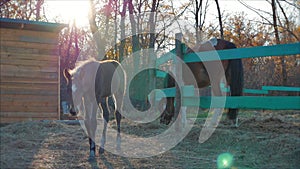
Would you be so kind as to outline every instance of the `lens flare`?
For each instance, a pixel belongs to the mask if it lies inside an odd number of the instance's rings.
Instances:
[[[223,153],[219,155],[217,159],[217,168],[220,169],[228,169],[232,167],[234,159],[232,154],[228,153]]]

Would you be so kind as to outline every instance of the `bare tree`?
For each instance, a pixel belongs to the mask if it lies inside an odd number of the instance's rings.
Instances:
[[[41,16],[41,12],[43,9],[44,0],[30,1],[17,1],[5,0],[0,2],[0,8],[1,14],[0,12],[0,17],[7,18],[19,19],[30,20],[40,21],[46,18],[43,17],[45,16]]]
[[[121,17],[120,24],[121,40],[119,50],[120,55],[119,59],[122,60],[123,60],[123,58],[125,53],[124,49],[125,51],[125,46],[126,40],[125,42],[126,37],[125,32],[125,20],[127,8],[128,2],[127,0],[123,0],[123,2],[122,11],[120,13]]]
[[[222,20],[221,9],[220,11],[219,1],[217,0],[215,0],[217,8],[218,13],[218,17],[220,29],[220,33],[221,39],[224,39],[224,34]]]
[[[139,51],[140,50],[140,46],[138,36],[137,28],[138,26],[136,21],[134,17],[134,6],[132,0],[129,0],[128,6],[129,14],[130,21],[131,25],[132,39],[132,46],[133,52]]]
[[[192,12],[194,16],[195,21],[196,39],[196,43],[200,43],[200,42],[202,39],[202,34],[206,18],[207,11],[208,7],[208,1],[206,0],[205,2],[202,0],[195,0],[194,3],[194,11],[192,11]]]
[[[90,8],[89,15],[89,19],[90,29],[93,35],[93,37],[97,45],[98,53],[98,58],[104,58],[105,54],[106,54],[107,38],[107,33],[109,30],[109,19],[110,15],[107,13],[105,12],[111,12],[109,11],[101,11],[102,17],[101,19],[97,18],[97,15],[99,15],[99,12],[96,12],[96,7],[99,6],[100,2],[98,1],[89,0]],[[108,4],[104,7],[110,7],[112,3],[112,0],[109,0]],[[98,20],[102,21],[100,20],[104,19],[104,23],[99,23]],[[100,31],[98,30],[103,30],[104,29],[104,31]]]
[[[276,44],[280,44],[284,42],[283,41],[284,37],[286,37],[290,40],[285,39],[285,43],[292,41],[292,37],[299,41],[299,37],[294,33],[290,26],[291,24],[290,20],[286,14],[285,10],[286,11],[279,0],[266,0],[271,6],[271,12],[266,11],[259,9],[254,8],[247,4],[241,0],[238,1],[245,6],[258,14],[266,23],[267,24],[272,26],[274,31],[273,33],[275,41],[272,41]],[[281,85],[287,85],[287,74],[286,59],[284,56],[279,58],[280,60],[281,72],[282,78]],[[294,8],[299,9],[296,4],[294,4],[285,0],[281,1],[284,2],[288,5],[293,7]],[[285,35],[287,31],[288,35]],[[281,13],[283,15],[278,15]],[[280,30],[284,30],[282,31],[280,33]],[[279,10],[276,8],[279,7]],[[280,17],[283,16],[283,18]]]

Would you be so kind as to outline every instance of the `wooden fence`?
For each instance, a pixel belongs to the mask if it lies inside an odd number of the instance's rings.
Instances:
[[[231,108],[254,109],[269,109],[278,110],[295,109],[300,110],[300,96],[267,96],[269,91],[273,91],[300,92],[300,87],[269,86],[262,86],[262,89],[244,89],[245,93],[259,94],[261,96],[236,96],[216,97],[212,97],[206,96],[200,97],[195,95],[195,89],[191,86],[182,86],[183,95],[182,98],[182,102],[184,106],[199,106],[203,108],[215,107],[216,108]],[[219,60],[241,59],[246,58],[266,57],[277,56],[285,56],[300,55],[300,43],[295,43],[293,44],[285,44],[269,46],[265,46],[246,48],[241,48],[225,50],[211,51],[202,52],[196,53],[192,53],[188,54],[182,53],[183,57],[183,61],[186,63]],[[156,66],[158,67],[166,63],[170,60],[175,60],[177,55],[176,48],[158,58],[156,62]],[[166,89],[158,89],[163,92],[154,92],[156,100],[159,100],[163,97],[176,97],[176,92],[175,88],[168,88]],[[166,73],[161,71],[157,71],[156,76],[158,78],[165,77]],[[186,48],[184,44],[179,45],[183,49],[180,51],[185,51]],[[215,55],[218,54],[219,58],[214,57],[210,57],[212,54]],[[213,103],[211,103],[211,98],[215,99]],[[223,89],[223,90],[228,92],[228,89]],[[225,105],[223,104],[225,99]]]

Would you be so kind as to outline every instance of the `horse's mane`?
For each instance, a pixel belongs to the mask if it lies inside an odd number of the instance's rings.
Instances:
[[[86,65],[90,64],[91,63],[96,62],[96,59],[91,57],[91,58],[88,59],[83,61],[76,62],[75,68],[69,71],[70,74],[73,75],[77,72],[81,70],[80,69]]]
[[[205,46],[210,45],[214,47],[216,47],[221,39],[213,38],[212,39],[205,41],[197,43],[192,48],[188,47],[186,53],[187,53],[203,52],[208,50],[210,49],[205,49]],[[228,43],[227,41],[224,42]]]

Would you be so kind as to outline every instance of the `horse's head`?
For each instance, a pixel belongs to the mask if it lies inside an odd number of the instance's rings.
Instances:
[[[83,80],[84,74],[84,70],[81,70],[80,68],[76,68],[72,70],[68,69],[65,69],[64,71],[64,75],[67,81],[68,86],[71,82],[72,86],[71,88],[72,90],[72,96],[74,105],[76,109],[78,109],[78,105],[81,105],[83,94],[84,94],[83,87],[84,83],[83,85],[84,78]]]
[[[78,112],[80,110],[79,109],[82,104],[82,98],[86,96],[93,96],[94,93],[95,95],[95,75],[99,66],[99,62],[97,62],[93,59],[89,59],[89,60],[78,62],[75,68],[71,70],[66,70],[64,71],[65,77],[69,77],[70,80],[71,78],[72,85],[71,90],[72,88],[72,95],[73,101],[75,108]],[[90,98],[92,97],[87,97]]]

